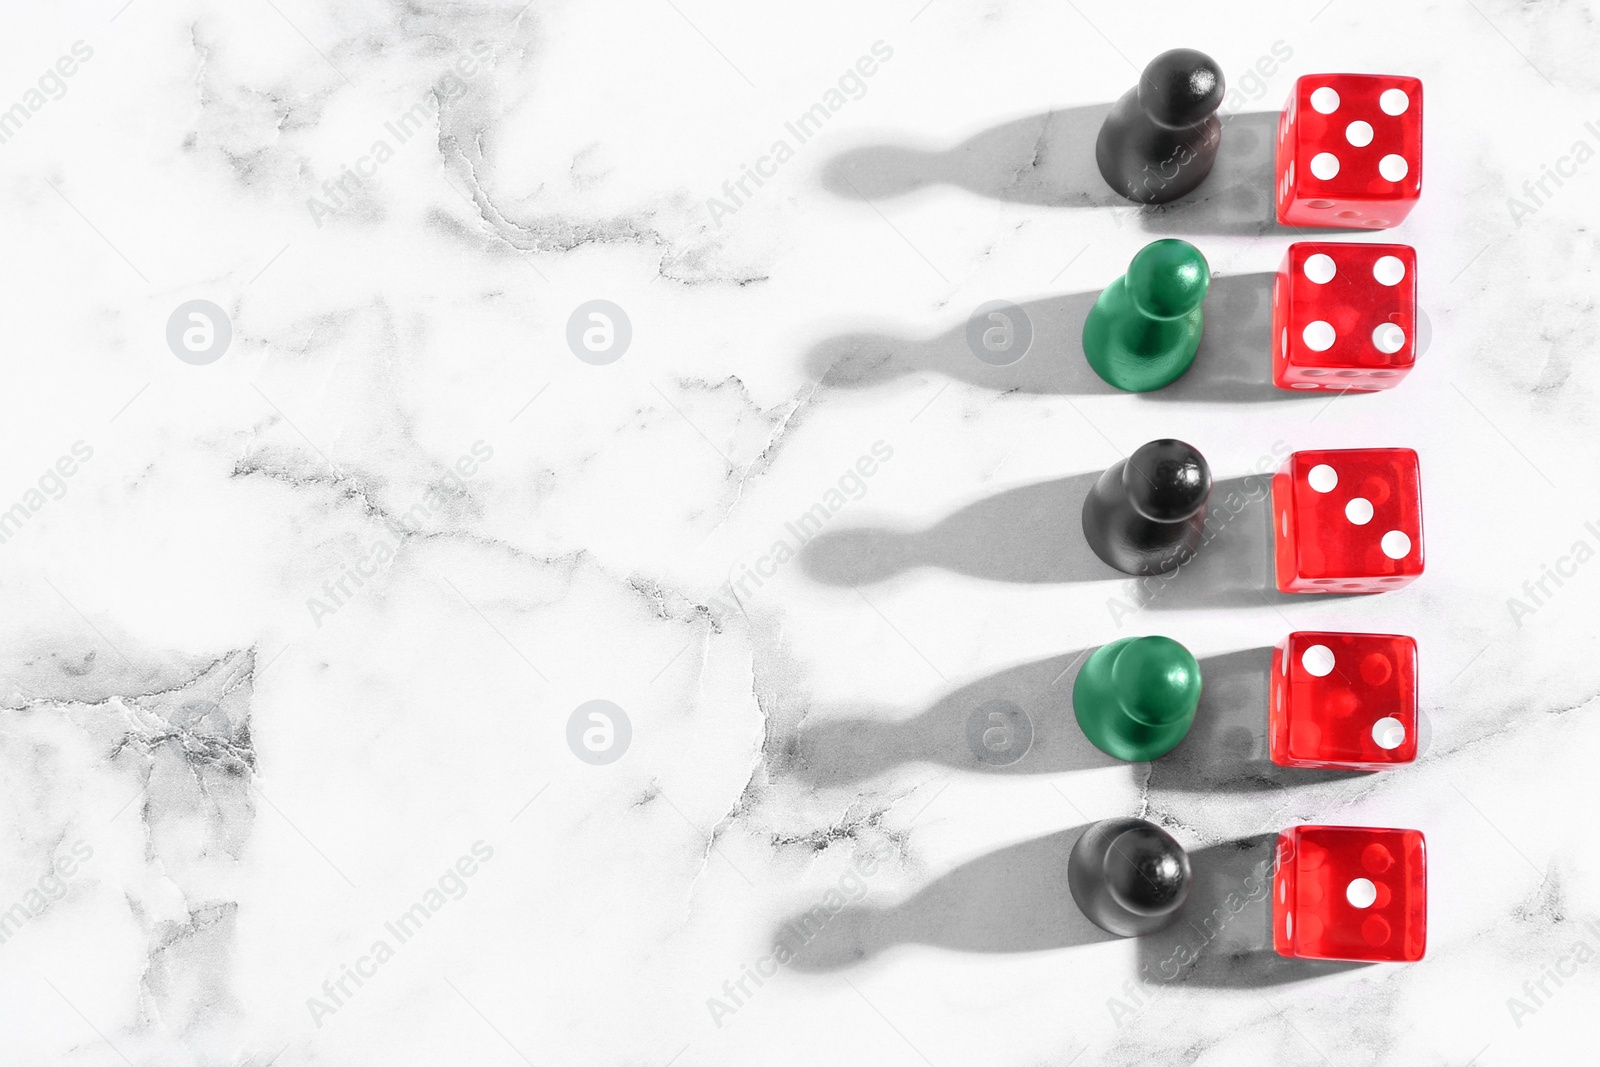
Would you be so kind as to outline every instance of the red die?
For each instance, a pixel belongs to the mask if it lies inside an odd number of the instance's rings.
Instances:
[[[1416,830],[1304,825],[1279,833],[1273,903],[1274,948],[1282,955],[1302,958],[1410,962],[1423,958],[1426,939],[1426,866],[1424,834]]]
[[[1418,457],[1410,448],[1295,451],[1273,478],[1272,497],[1277,588],[1284,592],[1378,592],[1406,585],[1423,572],[1424,564]]]
[[[1393,388],[1415,363],[1416,279],[1415,251],[1409,246],[1394,244],[1300,242],[1290,245],[1276,276],[1273,294],[1273,379],[1278,388],[1302,390],[1379,390]]]
[[[1422,83],[1414,77],[1326,74],[1300,77],[1280,118],[1276,164],[1276,199],[1278,220],[1289,226],[1381,228],[1397,225],[1410,211],[1420,194],[1422,172]]]
[[[1293,632],[1275,649],[1270,701],[1269,746],[1272,761],[1281,766],[1331,769],[1376,770],[1413,761],[1417,753],[1416,644],[1412,638],[1398,635],[1324,632]]]

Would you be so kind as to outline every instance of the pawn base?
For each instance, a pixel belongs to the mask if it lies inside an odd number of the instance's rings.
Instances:
[[[1084,354],[1092,369],[1108,384],[1128,392],[1148,392],[1167,386],[1187,372],[1196,358],[1203,327],[1202,308],[1198,308],[1176,319],[1152,321],[1139,313],[1126,289],[1125,275],[1103,290],[1085,320],[1082,339]],[[1136,324],[1142,332],[1137,338],[1123,338],[1129,323]]]

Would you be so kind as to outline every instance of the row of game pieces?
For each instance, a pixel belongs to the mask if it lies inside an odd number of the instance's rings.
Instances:
[[[1401,221],[1420,195],[1422,92],[1415,78],[1341,74],[1301,77],[1279,121],[1275,199],[1278,220],[1290,225],[1379,228]],[[1373,593],[1406,585],[1424,570],[1418,459],[1409,448],[1293,452],[1271,479],[1275,582],[1283,593]],[[1396,385],[1415,362],[1415,251],[1406,245],[1301,242],[1290,245],[1274,280],[1272,320],[1273,382],[1283,389],[1379,390]],[[1411,962],[1423,957],[1426,938],[1426,864],[1424,835],[1413,829],[1300,825],[1279,834],[1272,896],[1274,948],[1286,957]],[[1417,643],[1407,636],[1363,633],[1293,632],[1275,649],[1269,694],[1268,747],[1273,762],[1289,767],[1374,771],[1413,761],[1417,750]],[[1101,173],[1116,192],[1140,203],[1166,203],[1195,190],[1211,170],[1221,139],[1222,73],[1208,56],[1184,48],[1158,56],[1107,116],[1095,148]],[[1082,333],[1086,358],[1103,380],[1131,392],[1162,388],[1187,371],[1198,349],[1210,269],[1197,249],[1181,240],[1148,244],[1096,302]],[[1083,528],[1088,543],[1106,564],[1133,575],[1164,574],[1188,562],[1212,534],[1206,523],[1212,476],[1200,452],[1181,441],[1160,439],[1104,472],[1084,501]],[[1073,684],[1078,725],[1097,747],[1120,760],[1158,759],[1184,740],[1199,705],[1200,664],[1181,643],[1154,636],[1122,639],[1095,650]],[[1069,889],[1080,908],[1095,924],[1122,937],[1149,933],[1177,920],[1193,879],[1188,857],[1171,835],[1144,819],[1118,818],[1093,824],[1075,844],[1069,860]]]

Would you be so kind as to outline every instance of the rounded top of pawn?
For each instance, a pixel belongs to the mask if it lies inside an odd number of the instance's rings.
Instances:
[[[1201,686],[1201,676],[1197,660],[1181,643],[1163,636],[1149,636],[1133,640],[1120,649],[1111,670],[1111,683],[1118,701],[1130,717],[1148,726],[1162,726],[1180,721],[1192,713],[1198,702]]]
[[[1203,456],[1193,446],[1175,439],[1160,439],[1141,446],[1127,461],[1123,476],[1124,484],[1131,506],[1144,518],[1157,522],[1176,522],[1191,517],[1208,499],[1212,484],[1211,472]]]
[[[1125,282],[1130,297],[1140,312],[1154,319],[1174,319],[1189,314],[1199,307],[1208,292],[1210,277],[1208,262],[1196,247],[1180,239],[1168,238],[1152,242],[1139,251],[1130,263]]]
[[[1200,123],[1218,109],[1224,97],[1225,83],[1221,69],[1210,57],[1194,49],[1180,48],[1161,53],[1150,62],[1141,75],[1138,90],[1140,105],[1153,121],[1167,126],[1182,127]]]
[[[1106,886],[1113,899],[1129,911],[1139,915],[1152,916],[1170,913],[1182,905],[1187,897],[1192,878],[1190,862],[1184,849],[1174,838],[1153,824],[1142,822],[1120,834],[1110,843],[1105,862]]]

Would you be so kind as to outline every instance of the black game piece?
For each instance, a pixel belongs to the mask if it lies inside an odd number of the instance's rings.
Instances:
[[[1172,438],[1145,443],[1128,459],[1112,465],[1099,478],[1085,499],[1082,520],[1084,534],[1093,551],[1108,565],[1129,574],[1155,574],[1168,572],[1191,560],[1202,540],[1212,477],[1204,457],[1190,445]]]
[[[1068,885],[1074,900],[1086,917],[1110,933],[1126,938],[1157,931],[1175,921],[1193,885],[1191,866],[1185,850],[1174,838],[1150,822],[1130,817],[1106,819],[1091,825],[1073,846],[1068,861]]]
[[[1147,65],[1137,86],[1122,96],[1111,109],[1100,130],[1096,145],[1096,159],[1103,177],[1115,192],[1138,203],[1157,204],[1174,201],[1197,188],[1212,168],[1221,136],[1221,123],[1216,113],[1226,90],[1222,71],[1210,57],[1193,49],[1173,49],[1158,56]]]

